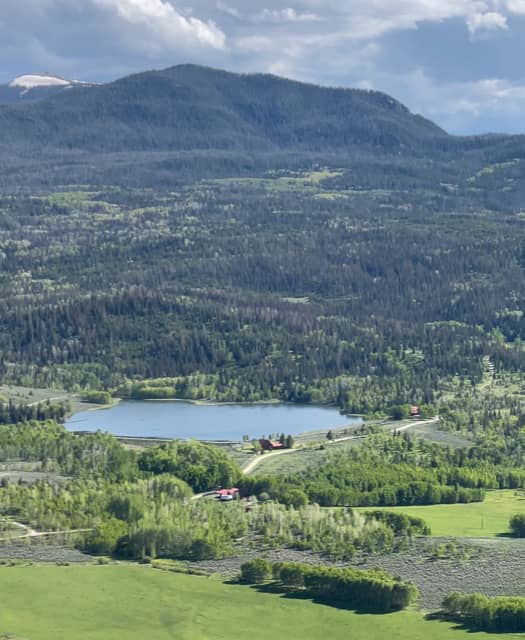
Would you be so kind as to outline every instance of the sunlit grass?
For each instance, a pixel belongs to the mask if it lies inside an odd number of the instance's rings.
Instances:
[[[63,567],[27,566],[1,569],[2,603],[0,610],[0,637],[36,640],[173,640],[283,640],[287,639],[316,640],[346,640],[351,637],[360,640],[422,640],[462,640],[472,636],[468,632],[455,629],[448,623],[426,620],[416,610],[385,615],[364,615],[314,603],[309,600],[287,598],[277,594],[261,593],[247,586],[227,585],[213,579],[181,575],[138,566],[79,566]],[[495,640],[503,636],[479,633],[477,637]],[[506,634],[507,639],[520,637]]]
[[[471,537],[493,537],[507,534],[509,530],[509,519],[516,512],[525,512],[525,495],[521,492],[516,492],[512,490],[488,491],[484,502],[478,503],[405,507],[389,507],[385,510],[401,512],[423,518],[430,527],[434,536]]]

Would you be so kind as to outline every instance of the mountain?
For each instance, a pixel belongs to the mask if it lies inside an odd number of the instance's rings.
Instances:
[[[380,92],[316,86],[265,74],[238,74],[192,65],[181,65],[159,71],[148,71],[101,85],[85,85],[50,76],[21,76],[7,88],[19,94],[16,104],[0,104],[0,189],[15,190],[74,184],[144,186],[165,188],[204,177],[252,175],[275,169],[300,170],[313,165],[347,169],[347,188],[432,188],[466,179],[489,166],[506,167],[495,175],[491,169],[482,174],[487,183],[496,179],[521,182],[514,163],[525,156],[525,136],[496,135],[465,137],[452,136],[427,119],[413,113],[393,98]],[[505,191],[506,200],[521,198],[522,189]],[[31,100],[39,92],[49,92],[43,99]]]
[[[130,76],[109,84],[85,87],[75,87],[75,91],[64,91],[65,85],[55,78],[43,86],[25,87],[21,93],[45,90],[54,94],[34,104],[0,107],[0,143],[32,144],[39,138],[53,147],[94,151],[141,151],[215,149],[255,152],[267,152],[280,150],[325,152],[345,150],[353,146],[398,150],[419,148],[422,144],[447,138],[447,134],[434,124],[412,113],[393,98],[378,92],[322,87],[262,74],[237,74],[191,65],[181,65],[161,71],[152,71]],[[9,89],[21,90],[20,81]]]
[[[80,86],[92,86],[87,83],[66,79],[46,73],[35,73],[23,75],[17,77],[7,85],[0,85],[0,104],[14,104],[23,102],[28,103],[35,102],[70,88]]]

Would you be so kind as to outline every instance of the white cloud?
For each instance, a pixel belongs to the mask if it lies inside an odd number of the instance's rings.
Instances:
[[[504,4],[507,10],[511,13],[521,15],[525,15],[525,0],[504,0]]]
[[[452,18],[462,18],[466,20],[473,15],[487,12],[496,0],[395,0],[323,0],[302,0],[293,8],[282,9],[282,5],[271,8],[266,7],[256,14],[261,21],[297,20],[304,15],[304,21],[321,20],[328,23],[332,31],[351,39],[376,38],[394,30],[416,28],[419,23],[430,21],[441,21]]]
[[[422,114],[438,123],[451,133],[496,132],[508,131],[508,122],[517,121],[525,109],[525,85],[511,82],[502,78],[486,78],[474,81],[438,83],[427,75],[423,69],[419,68],[409,73],[399,75],[394,78],[378,73],[375,78],[374,87],[391,93],[397,98],[410,105],[411,110]]]
[[[270,9],[266,8],[250,17],[253,22],[271,22],[275,23],[292,22],[316,22],[324,20],[319,15],[309,12],[299,12],[292,8],[288,7],[283,9]]]
[[[508,29],[507,17],[497,12],[487,12],[483,13],[476,13],[467,17],[467,24],[469,31],[473,34],[479,31],[491,31],[501,29]]]
[[[149,34],[160,39],[160,43],[155,43],[155,49],[162,45],[174,47],[182,40],[186,43],[193,41],[202,45],[218,48],[223,48],[225,44],[225,35],[213,22],[201,20],[192,16],[186,16],[177,10],[174,5],[166,0],[89,0],[95,6],[116,16],[122,21],[131,25],[135,25],[147,30]],[[154,44],[150,40],[149,45]]]
[[[239,37],[234,44],[234,48],[241,53],[248,53],[267,52],[271,53],[275,51],[276,42],[273,38],[257,35],[251,35],[244,37]]]
[[[54,74],[92,81],[109,80],[153,67],[162,68],[185,62],[228,66],[228,46],[226,34],[214,21],[217,16],[209,11],[210,0],[206,0],[209,10],[195,10],[194,6],[186,9],[184,0],[1,0],[0,40],[1,44],[0,80],[8,82],[15,76],[32,72],[49,71]]]
[[[246,6],[245,0],[231,0],[226,7],[220,0],[219,5],[221,10],[244,20],[245,25],[261,23],[280,25],[284,23],[304,23],[304,28],[312,29],[305,23],[318,23],[318,35],[329,29],[331,36],[354,40],[379,38],[391,32],[409,29],[417,29],[419,25],[431,22],[442,22],[452,19],[462,19],[471,33],[508,28],[506,13],[525,13],[525,0],[395,0],[312,0],[297,0],[292,6],[284,7],[281,0],[266,0],[265,5],[251,14],[242,13]],[[251,0],[250,7],[260,4],[259,0]]]
[[[219,0],[216,4],[216,8],[220,11],[233,17],[239,19],[243,18],[241,13],[237,8],[231,7],[228,5],[224,3]]]

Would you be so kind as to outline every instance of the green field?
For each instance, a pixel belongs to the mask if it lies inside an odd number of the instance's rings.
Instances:
[[[433,536],[474,537],[493,537],[508,533],[510,517],[517,512],[525,511],[525,497],[522,492],[519,496],[514,490],[488,491],[484,501],[480,503],[402,507],[389,507],[384,510],[402,512],[423,518],[431,528]]]
[[[329,637],[333,640],[352,638],[356,640],[402,640],[465,639],[472,635],[443,622],[427,621],[417,612],[404,612],[386,615],[362,615],[302,600],[289,599],[273,594],[262,594],[247,586],[226,585],[212,579],[163,572],[146,567],[130,566],[94,566],[58,567],[34,566],[1,568],[2,602],[0,608],[0,637],[15,640],[145,640],[175,639],[179,640],[294,639],[314,640]],[[480,633],[475,637],[496,639],[504,636]],[[508,639],[523,636],[505,634]]]

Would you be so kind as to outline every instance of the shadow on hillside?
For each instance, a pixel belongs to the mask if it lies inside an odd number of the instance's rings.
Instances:
[[[515,634],[520,632],[512,631],[507,632],[503,631],[491,631],[483,629],[474,628],[463,622],[457,620],[450,616],[447,616],[444,612],[438,611],[425,615],[425,620],[430,621],[437,621],[451,625],[453,630],[460,630],[472,634],[476,634],[480,633],[492,635],[496,635]]]
[[[280,584],[271,583],[260,585],[246,585],[261,593],[266,593],[279,595],[283,598],[297,600],[309,600],[313,603],[328,606],[334,608],[352,611],[358,614],[364,614],[385,615],[394,611],[386,611],[375,608],[371,606],[369,607],[362,606],[358,607],[349,605],[343,601],[331,600],[316,597],[309,593],[300,589],[291,588]],[[237,582],[234,584],[243,584]],[[235,583],[232,580],[231,584]]]

